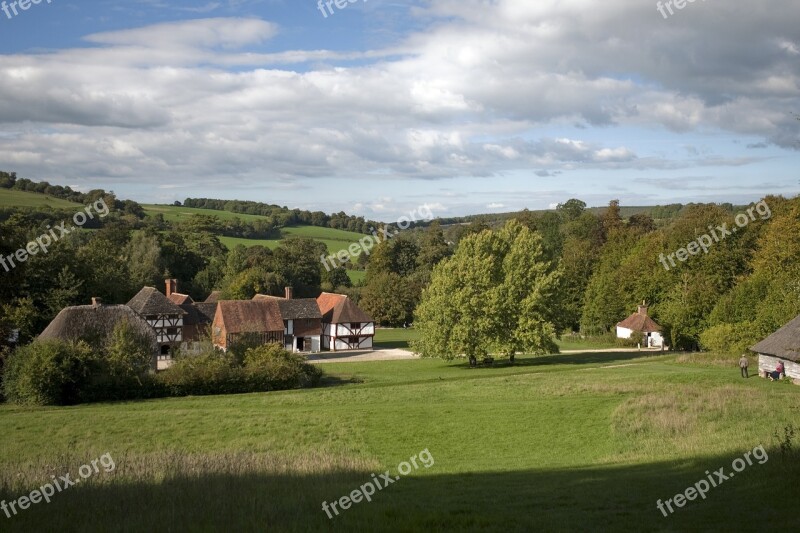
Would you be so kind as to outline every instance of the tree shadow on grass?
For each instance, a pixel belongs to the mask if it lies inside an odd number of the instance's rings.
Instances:
[[[648,359],[665,355],[660,352],[588,352],[576,354],[559,354],[540,356],[517,356],[513,364],[507,359],[494,359],[493,363],[489,365],[480,363],[475,367],[470,367],[468,362],[458,365],[461,369],[473,370],[488,369],[497,369],[513,367],[530,367],[560,365],[584,365],[623,362]]]
[[[235,474],[169,472],[164,480],[147,482],[117,479],[112,483],[78,485],[54,496],[51,503],[39,503],[9,519],[0,513],[0,528],[4,531],[270,531],[501,531],[799,531],[800,517],[794,506],[798,465],[784,461],[773,451],[765,464],[754,463],[707,493],[705,499],[697,498],[665,516],[656,507],[657,500],[668,500],[706,477],[705,472],[723,467],[728,475],[735,455],[718,456],[673,463],[658,463],[620,467],[598,467],[546,470],[532,468],[521,471],[448,474],[449,465],[443,460],[395,482],[371,495],[372,502],[363,501],[329,519],[322,509],[322,502],[333,502],[372,480],[371,471],[350,471],[313,475],[265,474],[251,471],[244,463]],[[4,488],[0,495],[6,501],[14,500],[21,494],[11,494]]]

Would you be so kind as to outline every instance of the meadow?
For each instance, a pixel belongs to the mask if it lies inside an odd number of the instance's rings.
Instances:
[[[38,193],[9,189],[0,189],[0,207],[10,207],[14,208],[25,207],[37,207],[35,208],[49,207],[55,209],[73,209],[85,207],[83,205],[65,200]]]
[[[347,248],[366,236],[362,234],[338,229],[306,225],[280,229],[281,237],[277,239],[251,239],[223,236],[219,236],[219,240],[230,250],[239,244],[248,247],[259,245],[273,250],[279,246],[283,240],[294,237],[308,238],[325,244],[329,254],[333,255],[339,251]],[[246,221],[251,220],[264,219],[261,216],[235,213],[224,211],[177,206],[155,205],[143,205],[145,212],[150,216],[161,213],[167,221],[180,221],[197,214],[209,216],[215,216],[223,220],[238,218]],[[353,283],[357,283],[363,280],[365,276],[365,271],[348,269],[348,275]]]
[[[517,364],[471,369],[465,363],[425,360],[325,364],[325,386],[319,389],[233,396],[200,397],[56,408],[0,407],[0,498],[12,501],[60,475],[77,472],[80,466],[108,452],[117,466],[109,474],[103,471],[73,487],[8,519],[0,515],[1,530],[160,531],[317,531],[327,528],[350,531],[522,531],[537,530],[736,531],[797,530],[800,524],[796,511],[798,456],[780,455],[775,432],[788,425],[800,426],[800,387],[753,378],[742,380],[735,366],[697,362],[678,363],[674,355],[651,355],[635,352],[592,353],[520,358]],[[656,501],[670,499],[721,466],[730,471],[732,461],[761,444],[769,451],[769,461],[753,465],[666,518],[656,508]],[[387,470],[394,476],[398,464],[427,449],[435,461],[431,468],[420,468],[331,519],[322,511],[322,502],[336,501]],[[402,332],[385,332],[384,342],[402,342]]]

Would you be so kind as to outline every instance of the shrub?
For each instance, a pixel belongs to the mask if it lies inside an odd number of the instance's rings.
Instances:
[[[630,338],[622,338],[614,337],[614,341],[615,345],[619,347],[630,348],[634,348],[638,346],[646,346],[641,335],[634,332]]]
[[[278,344],[273,343],[247,350],[244,359],[244,366],[248,381],[252,385],[253,389],[261,391],[311,387],[318,385],[323,372],[317,367],[307,362],[304,356],[287,351]]]
[[[158,374],[157,379],[165,388],[169,395],[174,396],[224,394],[248,392],[242,369],[234,364],[231,358],[214,352],[209,352],[198,355],[181,357],[168,369]]]
[[[762,336],[758,331],[756,325],[752,322],[743,322],[745,323],[734,324],[722,323],[707,329],[700,334],[700,340],[701,344],[705,349],[716,352],[726,352],[739,353],[746,352],[748,348],[758,342]]]
[[[105,352],[108,371],[111,376],[124,380],[133,380],[138,381],[150,372],[153,362],[153,357],[151,341],[145,334],[138,331],[127,321],[121,321],[115,327],[105,347]]]
[[[81,392],[86,388],[93,370],[96,366],[97,360],[90,347],[85,342],[73,343],[52,340],[32,343],[16,350],[8,359],[3,381],[3,392],[8,401],[19,404],[54,405],[70,405],[80,402]]]
[[[151,374],[151,366],[153,359],[151,339],[139,332],[129,322],[123,321],[118,323],[102,348],[102,356],[97,362],[87,385],[81,392],[81,401],[90,402],[112,400],[123,400],[160,397],[166,394]]]

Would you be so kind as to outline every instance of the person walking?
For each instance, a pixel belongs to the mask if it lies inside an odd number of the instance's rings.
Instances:
[[[740,357],[739,364],[742,378],[749,378],[749,371],[748,369],[749,365],[749,361],[745,353]]]

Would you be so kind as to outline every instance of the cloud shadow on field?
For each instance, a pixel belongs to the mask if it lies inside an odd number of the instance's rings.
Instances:
[[[239,474],[168,471],[159,482],[116,479],[112,483],[77,486],[57,495],[50,504],[40,503],[9,519],[0,514],[0,527],[4,531],[319,531],[331,529],[345,531],[690,531],[788,531],[800,529],[800,514],[793,511],[790,495],[796,495],[797,462],[784,462],[777,452],[770,450],[767,464],[754,464],[708,493],[705,500],[691,501],[665,518],[656,508],[657,499],[667,500],[705,477],[703,472],[725,466],[727,473],[737,454],[631,466],[448,474],[446,462],[438,461],[421,475],[406,477],[375,493],[371,502],[360,502],[329,521],[322,509],[322,501],[330,502],[348,494],[371,479],[371,471],[353,470],[324,474],[293,475],[250,472],[247,463],[234,466]],[[3,487],[0,496],[7,501],[19,497]]]

